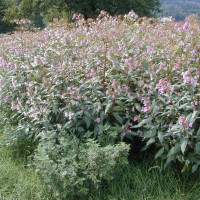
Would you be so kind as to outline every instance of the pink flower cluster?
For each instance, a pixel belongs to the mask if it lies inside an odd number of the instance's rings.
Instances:
[[[143,106],[141,111],[145,113],[151,112],[152,109],[151,104],[151,103],[147,97],[143,97],[145,98],[142,98],[143,104],[145,106]]]
[[[164,79],[160,79],[158,83],[157,85],[156,83],[156,89],[158,89],[158,91],[162,94],[164,94],[170,91],[172,87],[170,82],[168,80]]]
[[[192,73],[191,75],[192,71],[193,70],[189,69],[185,72],[182,72],[182,74],[183,80],[185,84],[195,84],[196,83],[196,79],[195,81],[194,77],[192,77]]]
[[[183,126],[185,129],[188,129],[192,128],[192,124],[188,123],[185,117],[186,116],[180,116],[178,119],[178,124]]]

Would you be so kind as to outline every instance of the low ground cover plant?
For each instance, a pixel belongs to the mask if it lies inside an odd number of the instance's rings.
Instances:
[[[16,145],[20,144],[37,147],[37,152],[35,157],[36,167],[43,172],[43,176],[48,176],[47,182],[51,185],[55,177],[59,177],[57,185],[59,189],[54,190],[56,194],[64,189],[67,183],[62,177],[63,173],[71,180],[65,167],[67,161],[61,159],[68,159],[68,164],[73,166],[73,157],[80,153],[82,157],[75,164],[75,169],[80,171],[72,182],[79,187],[86,180],[87,184],[92,184],[95,188],[95,183],[107,179],[107,174],[116,169],[117,163],[125,164],[129,146],[121,143],[125,137],[133,140],[137,137],[147,143],[142,149],[148,151],[148,146],[155,145],[157,152],[155,156],[166,161],[166,165],[177,160],[182,163],[182,173],[189,167],[194,172],[199,170],[200,160],[200,129],[199,125],[200,115],[200,55],[199,20],[194,16],[190,16],[183,22],[174,22],[170,17],[161,20],[138,18],[134,12],[130,12],[123,20],[107,15],[89,23],[77,15],[79,19],[72,25],[50,27],[36,33],[28,32],[17,32],[11,35],[1,35],[0,42],[0,86],[1,98],[0,105],[3,116],[4,136],[8,145]],[[95,175],[87,171],[86,163],[91,164],[87,157],[94,147],[97,158],[105,157],[105,164]],[[69,148],[69,152],[65,152],[64,148]],[[83,188],[85,193],[89,187]],[[108,148],[113,154],[107,153]],[[73,149],[77,145],[81,147]],[[95,161],[94,166],[99,165]],[[52,146],[53,150],[47,147]]]

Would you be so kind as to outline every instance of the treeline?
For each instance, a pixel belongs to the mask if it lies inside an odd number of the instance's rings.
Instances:
[[[186,16],[190,15],[191,14],[196,14],[200,16],[200,0],[183,0],[161,0],[162,7],[160,8],[163,10],[160,15],[163,16],[171,16],[177,20],[180,21],[180,20],[184,20]]]
[[[61,18],[70,19],[74,13],[79,13],[83,14],[87,18],[94,18],[98,16],[101,10],[104,10],[108,12],[112,15],[125,14],[129,12],[130,10],[134,10],[139,16],[151,16],[149,17],[155,16],[157,12],[159,12],[160,5],[159,0],[123,0],[125,1],[117,0],[82,0],[22,0],[0,0],[0,24],[1,22],[0,32],[6,32],[8,27],[12,26],[11,22],[15,19],[23,19],[25,18],[31,20],[34,26],[38,26],[41,27],[45,26],[49,22],[50,22],[55,18]]]

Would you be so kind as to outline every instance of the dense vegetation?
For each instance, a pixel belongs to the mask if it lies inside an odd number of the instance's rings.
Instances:
[[[96,191],[92,191],[86,198],[78,198],[81,200],[103,200],[101,199],[110,200],[130,200],[134,199],[139,200],[186,200],[190,199],[195,200],[200,200],[200,194],[199,190],[200,184],[200,176],[196,174],[189,174],[182,176],[175,170],[171,167],[164,171],[164,172],[159,169],[160,163],[151,162],[147,160],[144,162],[131,164],[122,169],[123,175],[116,178],[116,180],[104,185]],[[0,145],[0,199],[5,200],[55,200],[59,198],[53,198],[52,194],[37,174],[35,174],[33,170],[27,167],[28,164],[23,154],[21,154],[14,149],[6,148],[2,145]]]
[[[140,154],[141,149],[165,161],[165,168],[171,163],[180,162],[182,172],[189,171],[198,172],[200,165],[200,70],[199,21],[195,16],[191,16],[184,22],[174,22],[170,19],[163,19],[159,20],[140,18],[133,12],[124,16],[124,20],[110,16],[101,11],[101,16],[95,21],[87,22],[80,14],[74,16],[75,23],[71,24],[61,20],[42,31],[32,32],[22,30],[11,35],[0,35],[0,105],[4,137],[4,144],[29,152],[35,167],[52,190],[54,195],[58,199],[87,197],[87,195],[118,177],[122,177],[122,169],[127,166],[129,149],[131,143],[131,153],[129,157],[134,163],[135,154]]]
[[[200,16],[200,0],[161,0],[162,7],[161,8],[163,11],[161,15],[164,16],[171,16],[177,20],[184,20],[186,16],[190,15],[191,14],[196,14]]]
[[[23,19],[25,18],[31,20],[33,25],[37,27],[43,27],[50,22],[55,18],[61,19],[62,18],[66,19],[70,21],[73,14],[75,13],[79,13],[83,14],[85,18],[96,18],[99,14],[102,9],[108,12],[112,15],[126,14],[133,9],[139,16],[155,16],[159,9],[160,5],[159,0],[133,0],[135,1],[129,0],[122,1],[120,0],[106,0],[108,1],[100,0],[96,1],[92,0],[56,0],[58,1],[50,0],[45,0],[41,1],[35,0],[0,0],[0,20],[4,23],[4,27],[1,27],[0,32],[7,31],[3,29],[5,29],[5,24],[11,21],[18,19]],[[4,16],[2,21],[2,15]],[[2,4],[5,6],[1,6]]]

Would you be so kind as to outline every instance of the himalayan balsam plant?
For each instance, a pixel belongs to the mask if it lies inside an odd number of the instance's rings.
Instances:
[[[132,11],[122,20],[116,17],[106,16],[89,24],[82,19],[74,24],[63,26],[53,26],[37,32],[17,32],[11,35],[0,35],[0,73],[1,112],[4,117],[5,129],[10,126],[9,130],[4,131],[8,144],[18,143],[19,139],[33,142],[40,141],[43,135],[52,131],[56,133],[55,137],[59,139],[61,131],[74,135],[85,144],[92,138],[102,146],[117,144],[126,137],[130,138],[139,137],[147,143],[143,149],[147,151],[149,146],[155,145],[157,150],[156,158],[160,157],[166,161],[166,166],[170,163],[178,160],[183,164],[182,173],[190,166],[193,172],[199,170],[200,164],[200,43],[199,34],[200,30],[199,21],[196,16],[190,16],[183,22],[175,22],[171,19],[139,19]]]

